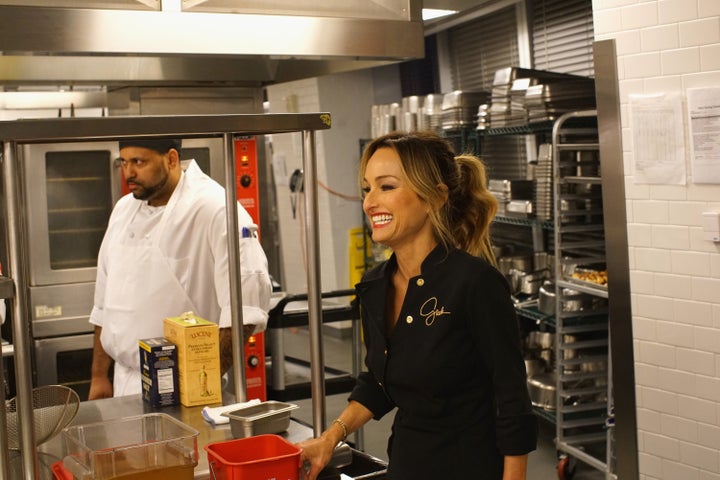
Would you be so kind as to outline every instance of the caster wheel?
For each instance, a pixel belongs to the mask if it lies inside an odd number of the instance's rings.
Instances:
[[[557,468],[558,480],[572,480],[575,473],[576,461],[570,457],[566,455],[561,455],[558,461]]]

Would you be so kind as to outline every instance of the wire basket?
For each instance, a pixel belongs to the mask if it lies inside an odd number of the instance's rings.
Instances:
[[[48,385],[35,388],[32,391],[33,422],[35,446],[41,445],[56,435],[72,421],[78,412],[80,401],[76,392],[70,388],[60,385]],[[19,418],[17,412],[17,396],[6,402],[7,427],[8,447],[12,450],[20,450]]]

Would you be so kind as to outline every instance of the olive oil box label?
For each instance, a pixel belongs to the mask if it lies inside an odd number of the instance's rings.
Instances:
[[[207,405],[222,402],[219,342],[219,330],[217,325],[200,317],[189,314],[184,314],[178,317],[169,317],[164,319],[164,337],[176,345],[178,356],[178,369],[180,396],[180,403],[185,406]]]
[[[178,370],[177,349],[175,344],[162,337],[139,340],[141,374],[142,382],[142,393],[143,399],[154,407],[161,407],[179,404],[179,391]]]

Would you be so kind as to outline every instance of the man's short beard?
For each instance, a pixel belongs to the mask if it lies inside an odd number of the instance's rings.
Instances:
[[[141,192],[136,191],[132,191],[134,198],[141,200],[152,200],[164,188],[170,178],[166,171],[164,176],[159,182],[154,185],[146,187],[141,185]]]

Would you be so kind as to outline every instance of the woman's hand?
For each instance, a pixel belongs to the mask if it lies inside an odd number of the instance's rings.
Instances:
[[[373,416],[372,412],[357,401],[351,400],[348,405],[336,420],[317,438],[308,439],[297,444],[302,450],[301,456],[303,480],[314,480],[330,461],[337,445],[347,439],[347,435],[355,431],[369,421]]]
[[[315,480],[319,474],[331,460],[337,441],[334,441],[329,435],[324,434],[318,438],[312,438],[301,442],[296,445],[302,449],[301,456],[301,460],[303,480]]]

